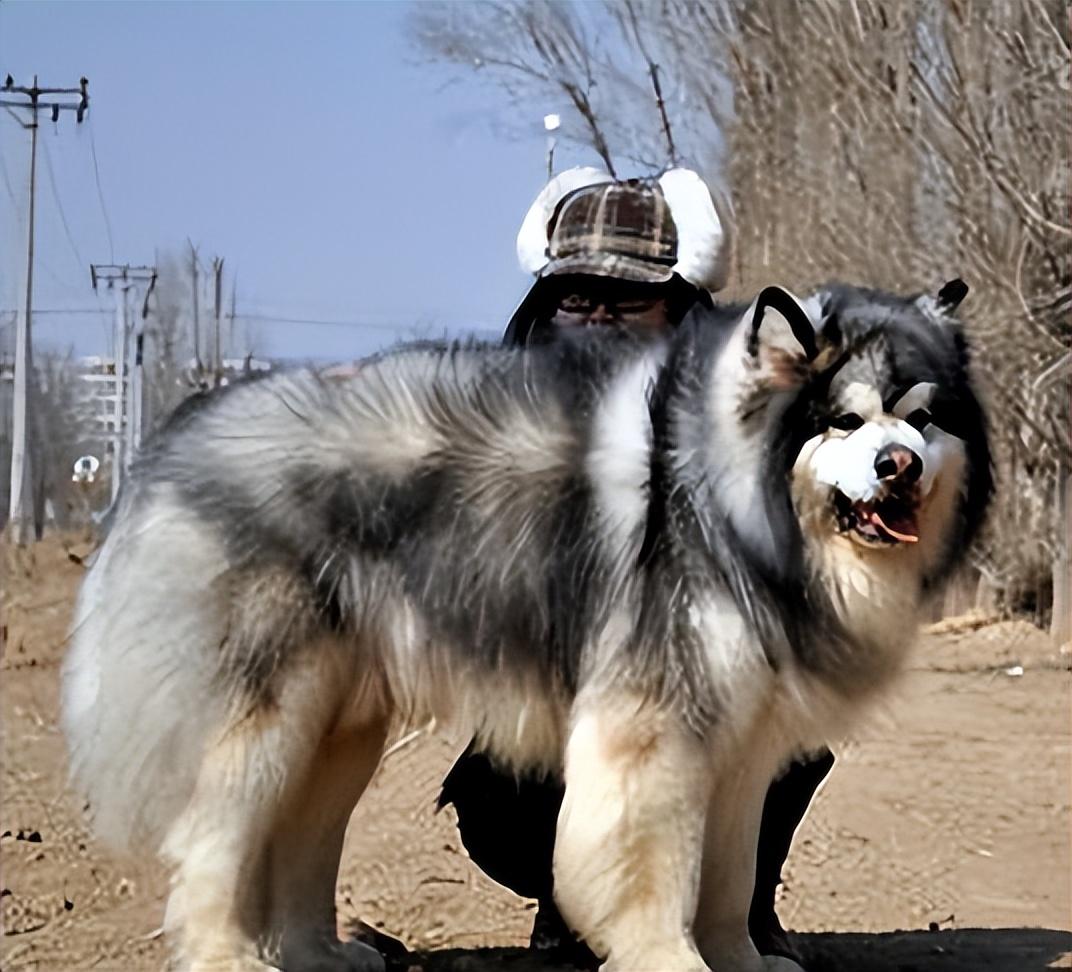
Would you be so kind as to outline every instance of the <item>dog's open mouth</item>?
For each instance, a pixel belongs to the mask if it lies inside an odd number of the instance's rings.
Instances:
[[[891,494],[881,499],[869,501],[853,501],[838,489],[834,498],[836,516],[839,532],[851,535],[865,543],[875,545],[882,544],[889,545],[919,542],[916,497]]]

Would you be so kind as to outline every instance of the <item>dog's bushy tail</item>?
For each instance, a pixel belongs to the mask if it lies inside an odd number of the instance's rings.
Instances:
[[[73,782],[87,798],[97,833],[112,845],[129,850],[145,848],[156,850],[191,797],[207,735],[220,727],[227,700],[216,676],[215,660],[226,631],[226,602],[220,579],[227,566],[223,553],[204,523],[178,501],[159,496],[146,503],[125,502],[80,591],[69,650],[62,672],[62,724],[69,747]]]

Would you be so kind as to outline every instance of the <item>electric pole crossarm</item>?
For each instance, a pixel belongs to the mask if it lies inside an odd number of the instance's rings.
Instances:
[[[83,110],[86,108],[80,103],[76,104],[56,103],[48,103],[50,109],[54,107],[60,111],[76,111]],[[20,102],[0,100],[0,106],[11,108],[28,108],[32,106],[24,102]],[[65,91],[71,89],[61,89]]]
[[[49,88],[37,87],[29,88],[22,86],[11,86],[13,87],[1,89],[17,94],[24,94],[31,97],[38,96],[45,94],[81,94],[81,88]]]
[[[77,122],[81,122],[89,106],[88,79],[82,77],[78,88],[66,87],[42,87],[37,85],[36,78],[32,87],[14,85],[12,76],[8,75],[0,91],[14,95],[21,95],[30,99],[28,103],[24,101],[13,101],[0,99],[0,108],[31,110],[33,117],[29,123],[19,121],[26,128],[37,124],[36,114],[39,109],[46,107],[50,110],[53,123],[57,121],[62,111],[75,111]],[[79,95],[79,100],[75,103],[58,102],[52,101],[43,106],[38,103],[47,95]]]
[[[87,88],[89,79],[81,78],[79,87],[40,87],[36,83],[31,87],[13,85],[13,81],[9,75],[4,85],[0,90],[16,94],[22,94],[33,97],[43,94],[53,94],[57,93],[70,94],[78,94],[88,99]]]

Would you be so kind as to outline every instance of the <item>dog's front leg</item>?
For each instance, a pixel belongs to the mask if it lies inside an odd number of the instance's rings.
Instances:
[[[632,696],[612,692],[578,702],[566,751],[565,796],[559,819],[554,860],[555,898],[566,920],[605,961],[604,970],[706,972],[707,968],[693,941],[690,926],[696,907],[706,799],[710,784],[710,767],[702,740],[675,718]]]
[[[701,954],[714,972],[803,972],[797,963],[782,957],[760,956],[748,933],[748,917],[755,884],[756,853],[764,799],[779,762],[779,755],[759,731],[754,736],[720,763],[711,789],[704,837],[702,875],[694,931]]]

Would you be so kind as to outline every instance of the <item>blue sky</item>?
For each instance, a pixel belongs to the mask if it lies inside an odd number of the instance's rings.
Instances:
[[[503,116],[494,94],[446,81],[442,69],[422,62],[405,31],[408,2],[299,3],[61,3],[0,1],[0,78],[9,71],[19,84],[74,86],[82,73],[90,79],[91,110],[81,128],[65,113],[56,127],[45,117],[40,131],[35,308],[108,308],[109,299],[91,292],[88,262],[152,263],[157,248],[178,248],[191,238],[206,260],[219,253],[237,276],[239,311],[277,316],[374,323],[378,328],[256,324],[261,351],[282,356],[352,357],[394,337],[387,325],[418,326],[432,333],[501,328],[529,283],[516,264],[514,241],[521,218],[545,179],[543,115],[557,106],[534,105],[527,135],[506,137],[490,119]],[[29,137],[6,112],[0,112],[0,311],[22,306]],[[106,351],[110,325],[107,316],[43,314],[34,322],[37,346],[73,346],[79,354]],[[94,146],[112,243],[95,185]],[[556,165],[580,162],[560,147]]]

